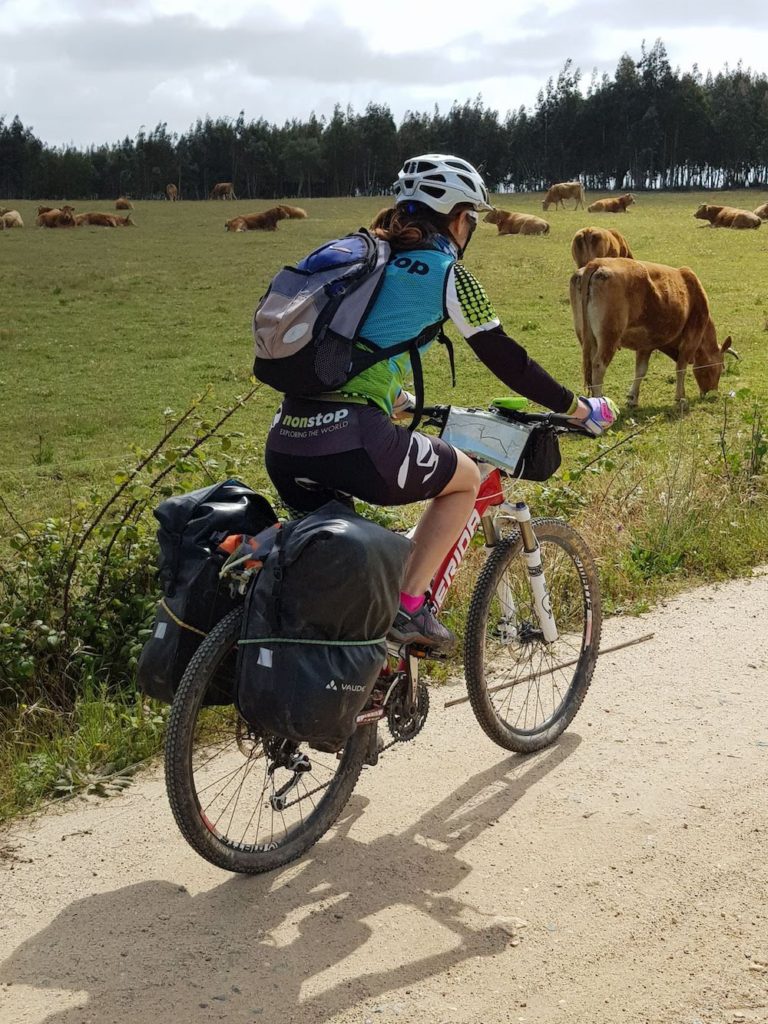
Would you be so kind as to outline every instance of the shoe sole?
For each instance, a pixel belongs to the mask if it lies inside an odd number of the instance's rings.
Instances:
[[[448,652],[455,647],[455,641],[436,642],[434,639],[425,638],[422,634],[418,633],[407,634],[392,630],[390,630],[387,638],[393,640],[398,643],[406,645],[417,644],[437,653],[443,653]]]

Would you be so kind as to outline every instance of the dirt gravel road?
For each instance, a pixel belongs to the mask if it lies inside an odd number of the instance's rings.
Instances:
[[[484,738],[467,705],[447,711],[442,704],[459,689],[436,690],[427,727],[415,742],[394,749],[363,776],[338,829],[299,863],[265,878],[231,877],[199,859],[181,840],[168,809],[160,770],[147,771],[122,797],[82,800],[16,825],[0,837],[7,855],[0,866],[0,1021],[4,1024],[440,1024],[586,1024],[768,1021],[768,573],[751,579],[691,592],[639,619],[615,619],[605,626],[605,645],[655,630],[652,642],[601,658],[591,692],[569,732],[550,750],[528,758],[509,755]]]

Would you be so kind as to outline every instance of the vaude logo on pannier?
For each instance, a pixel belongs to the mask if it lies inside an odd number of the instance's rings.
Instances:
[[[347,692],[361,692],[367,688],[362,685],[343,683],[338,684],[332,678],[325,688],[325,689],[338,692],[339,690]]]

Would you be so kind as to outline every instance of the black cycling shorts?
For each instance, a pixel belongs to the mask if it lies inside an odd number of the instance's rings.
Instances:
[[[394,424],[381,408],[362,404],[286,398],[277,412],[265,446],[265,460],[268,473],[286,507],[301,513],[312,511],[341,492],[376,505],[400,505],[431,498],[441,493],[453,477],[457,463],[457,451],[439,438],[410,431]]]

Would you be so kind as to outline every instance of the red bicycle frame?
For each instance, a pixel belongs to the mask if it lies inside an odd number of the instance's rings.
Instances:
[[[483,479],[473,508],[465,526],[455,544],[445,557],[433,580],[431,595],[432,604],[438,612],[444,602],[450,586],[462,562],[473,537],[480,525],[483,517],[489,508],[500,505],[505,501],[500,470],[481,463],[481,472],[487,469],[488,473]]]

